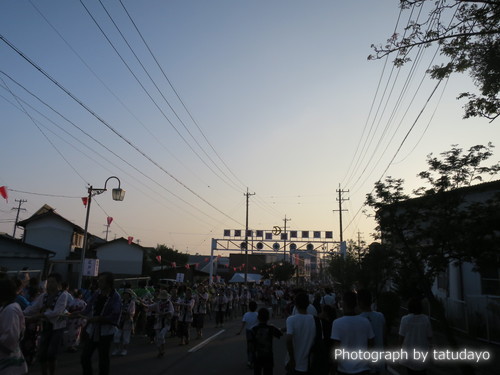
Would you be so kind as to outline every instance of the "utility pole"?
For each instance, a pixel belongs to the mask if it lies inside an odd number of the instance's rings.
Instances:
[[[361,231],[360,233],[358,229],[357,235],[358,239],[357,238],[358,244],[358,250],[357,248],[358,254],[358,260],[361,264]]]
[[[343,231],[342,216],[342,212],[348,210],[342,209],[342,202],[345,201],[349,200],[349,198],[343,198],[342,195],[343,193],[347,193],[350,191],[348,190],[342,190],[340,187],[340,183],[339,185],[339,189],[336,190],[339,196],[336,200],[339,202],[339,209],[337,210],[333,210],[334,212],[337,211],[339,212],[339,217],[340,229],[339,233],[341,246],[342,248],[343,238]]]
[[[14,207],[13,206],[12,210],[17,210],[17,212],[14,226],[13,233],[12,237],[15,238],[16,230],[19,217],[19,213],[21,210],[26,211],[26,209],[22,208],[21,207],[22,204],[28,201],[23,199],[17,200],[17,199],[14,201],[19,202],[18,208]]]
[[[244,195],[246,196],[246,214],[245,235],[245,270],[244,281],[245,285],[247,285],[248,267],[248,230],[249,210],[249,197],[253,195],[255,195],[255,193],[250,194],[247,186],[247,191]]]
[[[104,225],[106,228],[106,230],[102,232],[105,233],[105,239],[106,243],[108,241],[108,237],[110,224],[104,224]]]
[[[291,221],[291,219],[287,219],[285,214],[285,218],[283,219],[284,223],[284,237],[283,235],[284,241],[284,256],[283,260],[285,263],[286,259],[286,249],[287,231],[287,222],[290,221]],[[291,256],[291,253],[290,254]]]

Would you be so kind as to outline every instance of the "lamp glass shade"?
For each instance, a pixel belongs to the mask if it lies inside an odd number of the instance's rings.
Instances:
[[[112,189],[112,196],[113,200],[118,201],[123,201],[125,194],[125,190],[124,190],[120,188],[114,188],[116,189]]]

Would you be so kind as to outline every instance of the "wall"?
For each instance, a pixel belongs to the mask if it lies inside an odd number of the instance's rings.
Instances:
[[[129,245],[126,241],[109,242],[101,246],[96,250],[99,261],[99,272],[112,272],[116,274],[137,275],[141,275],[142,271],[143,252],[141,248],[133,244]]]

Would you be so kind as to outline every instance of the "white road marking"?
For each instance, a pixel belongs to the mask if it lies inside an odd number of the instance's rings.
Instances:
[[[208,338],[199,344],[192,348],[188,351],[190,353],[195,352],[200,349],[207,344],[216,337],[226,331],[224,329],[222,330]]]

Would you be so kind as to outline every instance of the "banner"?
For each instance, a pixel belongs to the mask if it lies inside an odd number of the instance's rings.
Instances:
[[[159,256],[156,256],[156,260],[160,263],[161,263],[161,255],[157,255]]]
[[[84,258],[84,268],[83,275],[86,276],[98,276],[99,270],[99,259],[90,259],[86,258],[85,260]]]
[[[180,283],[184,282],[184,274],[182,273],[177,273],[176,276],[176,282]]]
[[[108,226],[112,223],[113,219],[112,217],[107,217],[107,222]]]
[[[88,197],[82,197],[81,200],[82,198],[82,202],[84,206],[85,207],[86,207],[88,202]]]
[[[130,236],[128,238],[128,243],[129,245],[132,244],[133,238],[134,237]]]

